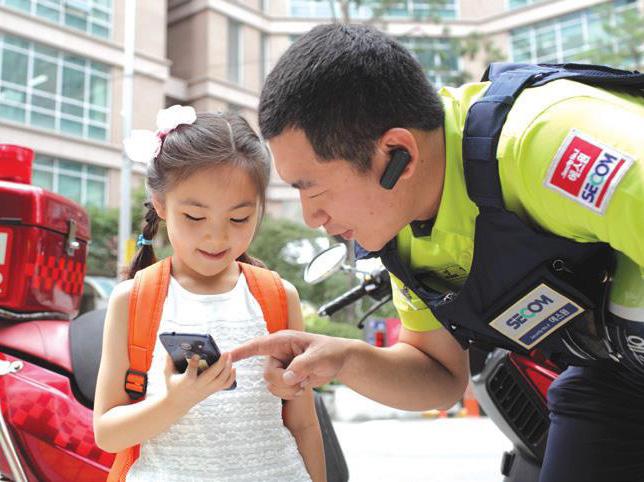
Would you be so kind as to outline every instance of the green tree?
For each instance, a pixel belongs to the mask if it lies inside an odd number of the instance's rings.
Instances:
[[[113,277],[117,276],[118,240],[119,208],[99,208],[91,205],[87,209],[91,226],[91,239],[87,264],[87,274],[92,275]],[[142,187],[133,191],[132,196],[131,227],[133,236],[137,236],[140,231],[145,212],[143,205],[146,196],[145,188]]]
[[[640,11],[636,5],[616,13],[611,3],[597,10],[597,15],[601,17],[603,33],[595,37],[591,42],[590,50],[579,54],[580,58],[591,63],[602,64],[618,68],[641,71],[644,67],[644,12]]]
[[[287,245],[291,242],[298,240],[309,240],[313,242],[318,238],[325,237],[320,231],[311,229],[301,224],[285,219],[279,219],[266,216],[249,250],[250,255],[261,260],[271,269],[276,271],[285,279],[292,283],[298,290],[301,299],[318,306],[345,291],[347,287],[346,275],[342,273],[337,273],[323,282],[313,285],[308,284],[303,280],[304,264],[299,264],[288,257],[285,252]]]

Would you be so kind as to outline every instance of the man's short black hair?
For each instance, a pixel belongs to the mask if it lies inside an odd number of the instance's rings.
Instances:
[[[363,25],[326,24],[318,26],[301,37],[285,52],[267,78],[261,94],[259,108],[259,124],[263,137],[268,140],[291,128],[303,130],[320,160],[342,159],[352,162],[359,171],[369,170],[376,140],[386,131],[395,127],[433,130],[443,125],[444,113],[442,104],[436,92],[427,79],[420,65],[404,47],[374,27]]]

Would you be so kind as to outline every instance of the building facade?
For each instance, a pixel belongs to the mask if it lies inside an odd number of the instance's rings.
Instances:
[[[487,62],[499,58],[529,62],[558,62],[581,59],[605,33],[603,29],[606,22],[615,24],[628,11],[644,11],[644,0],[401,0],[381,9],[376,1],[363,1],[361,7],[338,0],[137,0],[133,116],[133,128],[152,128],[158,109],[177,103],[193,105],[199,111],[237,111],[255,125],[259,92],[267,73],[294,39],[318,24],[333,21],[372,22],[401,41],[417,57],[432,82],[438,86],[479,78]],[[125,13],[127,0],[0,0],[0,142],[25,145],[35,149],[34,182],[88,205],[119,206],[119,177],[122,155],[123,119],[121,114],[124,64]],[[273,177],[268,198],[268,211],[278,216],[298,217],[297,192]],[[141,182],[141,166],[134,171],[135,184]]]

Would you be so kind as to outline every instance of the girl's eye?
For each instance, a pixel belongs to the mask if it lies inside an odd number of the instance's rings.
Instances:
[[[184,215],[188,220],[193,221],[200,221],[205,219],[205,217],[198,218],[194,217],[191,216],[186,213],[184,213]]]
[[[239,224],[247,222],[249,220],[250,216],[248,216],[244,218],[231,218],[231,220],[233,223],[237,223]]]

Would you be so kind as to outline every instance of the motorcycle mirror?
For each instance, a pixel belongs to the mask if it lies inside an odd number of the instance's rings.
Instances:
[[[345,245],[340,243],[332,246],[316,255],[305,268],[304,273],[304,281],[310,284],[315,284],[325,280],[338,271],[339,271],[346,259],[347,253],[347,249]]]

